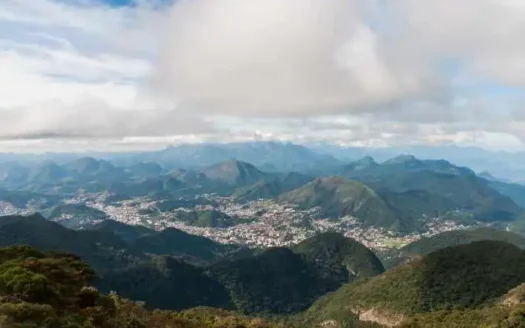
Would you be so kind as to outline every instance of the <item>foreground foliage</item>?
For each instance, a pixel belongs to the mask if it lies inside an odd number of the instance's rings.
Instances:
[[[113,293],[104,295],[88,285],[94,277],[94,271],[77,257],[69,254],[51,253],[43,253],[28,246],[13,246],[0,249],[0,326],[10,328],[144,328],[152,327],[177,328],[209,327],[214,328],[244,327],[249,328],[281,327],[282,324],[239,315],[229,311],[206,308],[200,308],[182,312],[175,312],[155,310],[151,311],[146,309],[143,303],[126,300]]]

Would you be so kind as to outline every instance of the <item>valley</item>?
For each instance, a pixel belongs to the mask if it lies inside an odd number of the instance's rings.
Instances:
[[[177,168],[181,147],[157,153],[145,153],[126,160],[119,158],[116,165],[107,160],[85,157],[70,159],[62,163],[47,160],[42,162],[12,161],[4,164],[0,173],[0,215],[25,215],[37,212],[69,228],[78,229],[109,219],[132,225],[140,225],[157,231],[171,227],[227,244],[238,244],[250,247],[273,247],[293,245],[322,232],[337,231],[379,252],[386,252],[422,238],[448,231],[484,226],[518,227],[523,210],[520,205],[519,193],[525,186],[501,182],[493,190],[494,180],[489,181],[470,170],[442,160],[421,160],[411,156],[399,156],[378,164],[368,156],[345,165],[303,147],[301,154],[315,160],[311,165],[297,167],[300,171],[266,171],[252,164],[236,160],[228,160],[207,166]],[[278,152],[284,155],[282,161],[294,157],[301,147],[283,145]],[[250,154],[256,164],[268,158],[264,151]],[[279,144],[271,143],[272,150],[277,151]],[[145,160],[159,160],[163,165]]]
[[[63,213],[52,220],[79,229],[100,222],[106,218],[131,225],[139,225],[156,230],[161,230],[172,227],[197,235],[207,237],[220,243],[245,245],[251,247],[273,247],[286,246],[298,243],[319,233],[330,231],[339,232],[362,243],[368,247],[377,251],[382,251],[401,247],[411,242],[446,231],[465,229],[481,226],[481,223],[466,225],[450,220],[435,218],[426,221],[422,231],[403,235],[385,228],[366,226],[355,217],[347,216],[336,219],[324,217],[318,208],[303,210],[293,204],[267,200],[252,201],[242,204],[237,203],[234,198],[215,195],[199,195],[198,197],[206,200],[215,205],[200,205],[193,207],[181,207],[163,213],[157,206],[163,201],[155,201],[145,198],[138,198],[115,202],[107,201],[103,195],[94,194],[80,196],[63,200],[64,204],[76,205],[80,207],[82,212],[73,214]],[[222,213],[236,220],[234,225],[226,227],[204,226],[194,226],[180,220],[180,213],[189,212],[204,212],[214,210],[213,214]],[[8,202],[0,201],[0,215],[27,215],[39,211],[31,207],[20,209]],[[89,209],[95,209],[106,215],[102,218],[90,216]],[[180,199],[181,203],[188,200]]]

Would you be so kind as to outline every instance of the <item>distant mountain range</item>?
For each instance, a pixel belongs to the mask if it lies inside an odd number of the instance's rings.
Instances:
[[[249,143],[209,144],[191,144],[169,147],[161,151],[145,153],[125,155],[117,157],[107,156],[118,162],[124,163],[143,162],[155,162],[167,168],[190,168],[203,167],[230,160],[236,160],[251,163],[265,171],[278,171],[282,172],[291,171],[306,171],[321,167],[332,167],[341,163],[332,156],[318,153],[306,147],[290,143],[270,142],[253,142]]]
[[[419,160],[412,156],[398,156],[381,164],[365,159],[367,166],[362,166],[363,160],[356,162],[359,164],[350,164],[343,169],[342,175],[358,180],[371,187],[384,197],[390,205],[396,208],[401,216],[405,217],[423,214],[433,216],[462,209],[473,215],[479,220],[483,221],[512,220],[520,217],[522,210],[517,204],[504,193],[504,188],[500,188],[500,192],[494,189],[488,181],[479,177],[470,169],[456,166],[444,160]]]
[[[409,146],[372,148],[360,147],[348,147],[336,145],[328,143],[312,143],[304,146],[318,153],[332,156],[343,162],[350,162],[363,157],[369,156],[380,162],[385,161],[401,154],[410,154],[419,158],[432,159],[434,160],[445,159],[458,165],[468,167],[477,172],[489,172],[493,175],[507,182],[517,182],[521,183],[525,182],[525,152],[516,152],[490,151],[482,148],[474,147],[462,147],[454,145],[430,146],[421,145]]]
[[[296,144],[279,142],[245,142],[243,143],[215,144],[187,144],[169,147],[163,150],[147,152],[113,153],[86,153],[80,154],[70,153],[22,154],[0,154],[0,180],[4,176],[10,162],[17,162],[32,165],[36,162],[50,160],[60,164],[66,163],[78,158],[87,157],[100,158],[119,166],[131,167],[143,163],[158,163],[167,170],[174,168],[188,168],[203,167],[233,159],[253,164],[264,171],[279,171],[283,172],[296,171],[303,173],[312,172],[320,172],[352,162],[369,155],[380,163],[401,154],[411,154],[419,158],[434,159],[445,159],[458,165],[468,167],[477,172],[486,171],[503,181],[525,183],[525,152],[514,153],[489,151],[481,148],[471,147],[460,147],[452,145],[436,146],[413,146],[376,148],[348,147],[327,143],[312,143],[300,145]]]
[[[334,160],[322,172],[317,169],[308,170],[308,174],[296,172],[268,172],[250,163],[231,159],[205,167],[181,168],[169,170],[154,162],[131,163],[127,166],[117,166],[107,161],[84,157],[62,164],[48,161],[34,165],[9,163],[0,185],[7,190],[0,190],[0,198],[22,208],[26,208],[28,203],[37,201],[33,207],[51,217],[58,217],[57,213],[76,212],[70,207],[52,209],[60,204],[61,198],[84,192],[109,194],[111,200],[122,200],[143,197],[165,204],[182,199],[193,199],[198,195],[214,193],[225,196],[231,196],[239,203],[261,199],[268,199],[295,204],[304,209],[319,207],[323,217],[335,219],[344,216],[353,216],[368,225],[406,233],[416,231],[429,219],[440,217],[462,222],[509,223],[522,219],[525,205],[525,186],[504,182],[485,174],[478,176],[471,169],[457,166],[445,160],[420,160],[410,155],[401,155],[380,163],[369,157],[342,165]],[[208,218],[196,213],[196,217],[187,216],[181,221],[192,222],[199,226],[227,226],[233,224],[218,213],[207,212]],[[308,153],[290,145],[260,143],[256,147],[279,147],[290,148],[299,153]],[[522,230],[519,225],[515,225],[517,232]]]

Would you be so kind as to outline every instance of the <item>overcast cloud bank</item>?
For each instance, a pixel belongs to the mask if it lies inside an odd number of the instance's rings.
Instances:
[[[109,146],[120,143],[126,147],[161,146],[167,143],[185,141],[274,139],[304,142],[326,141],[352,145],[380,146],[418,143],[425,144],[455,143],[498,149],[522,150],[525,138],[525,110],[521,105],[525,97],[525,45],[520,41],[525,32],[525,2],[517,0],[400,0],[387,2],[376,0],[180,0],[169,6],[142,2],[135,6],[115,7],[92,1],[22,0],[0,1],[0,72],[0,119],[0,149],[22,144],[55,148],[63,144]]]

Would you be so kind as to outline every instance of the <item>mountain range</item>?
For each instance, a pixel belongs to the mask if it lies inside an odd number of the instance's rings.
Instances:
[[[511,223],[516,231],[521,231],[521,225],[512,223],[522,221],[525,190],[524,186],[491,179],[487,175],[479,176],[469,169],[457,166],[445,160],[420,160],[410,155],[401,155],[379,163],[368,157],[343,165],[336,161],[322,173],[312,170],[307,174],[296,172],[266,172],[252,164],[232,159],[201,168],[167,170],[154,162],[143,162],[120,167],[103,160],[81,158],[62,164],[47,161],[30,167],[18,166],[12,163],[0,185],[7,189],[0,192],[0,200],[4,200],[24,209],[30,201],[39,200],[31,207],[50,215],[61,212],[52,208],[59,205],[61,197],[72,197],[79,193],[107,193],[113,201],[143,197],[166,204],[178,199],[193,199],[202,194],[216,194],[233,197],[235,201],[240,203],[262,199],[269,199],[294,204],[303,209],[319,207],[322,217],[336,219],[343,216],[354,216],[366,225],[379,227],[404,233],[416,231],[424,225],[426,220],[438,217],[462,222]],[[188,218],[181,221],[194,222],[199,226],[232,225],[210,217],[207,224],[198,220],[199,212],[196,219]]]
[[[114,153],[103,153],[91,152],[78,154],[74,153],[16,154],[10,153],[0,154],[0,162],[20,162],[28,164],[40,161],[52,160],[58,163],[65,163],[81,157],[101,158],[117,165],[129,167],[136,164],[151,162],[158,163],[167,169],[176,168],[187,168],[202,167],[233,159],[251,163],[265,171],[300,171],[311,170],[324,171],[328,168],[351,162],[367,156],[373,157],[377,162],[382,162],[401,154],[411,154],[419,158],[436,159],[445,159],[462,166],[469,167],[478,172],[486,171],[506,182],[523,182],[525,174],[525,152],[511,152],[491,151],[474,147],[459,147],[454,145],[432,146],[418,146],[371,148],[343,146],[329,143],[308,143],[300,145],[282,142],[258,142],[188,144],[171,146],[163,150],[144,152]],[[5,171],[5,167],[0,164],[0,180]]]

